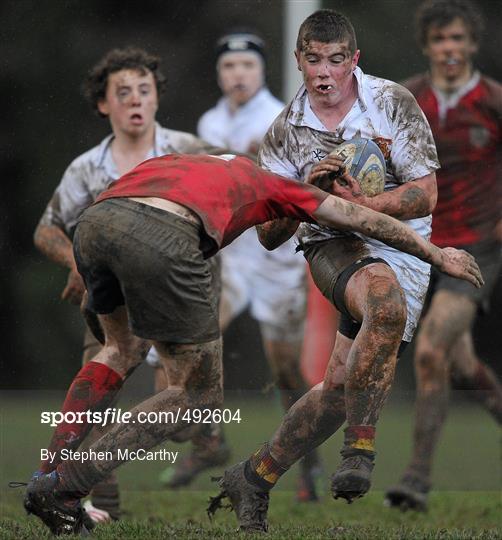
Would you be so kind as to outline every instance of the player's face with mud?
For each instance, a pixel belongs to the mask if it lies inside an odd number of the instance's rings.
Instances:
[[[431,62],[432,71],[447,79],[453,80],[458,78],[465,74],[470,72],[472,55],[477,51],[477,45],[472,39],[471,34],[465,23],[459,17],[443,27],[433,26],[428,30],[427,41],[424,52]]]
[[[300,51],[294,51],[298,64],[298,68],[302,71],[304,82],[311,100],[321,105],[328,106],[336,105],[351,93],[353,81],[353,73],[359,58],[359,49],[352,55],[347,42],[335,43],[337,42],[324,43],[316,41],[311,41]]]
[[[229,98],[236,107],[244,104],[252,98],[264,84],[264,69],[263,62],[254,52],[231,52],[221,56],[218,62],[217,68],[219,85],[224,95]]]
[[[119,131],[129,136],[135,137],[143,134],[153,127],[158,106],[158,95],[154,75],[146,69],[144,73],[136,70],[122,70],[109,75],[105,98],[97,104],[102,114],[108,115],[114,132]]]

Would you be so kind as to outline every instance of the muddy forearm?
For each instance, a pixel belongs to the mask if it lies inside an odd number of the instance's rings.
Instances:
[[[260,242],[266,249],[271,250],[275,249],[294,235],[299,225],[299,221],[288,218],[283,218],[264,223],[256,226],[258,237]]]
[[[371,209],[331,196],[326,199],[316,211],[315,216],[320,224],[343,230],[358,232],[381,241],[394,248],[415,256],[433,265],[440,267],[443,260],[442,254],[440,249],[423,238],[408,226],[389,216],[376,212]]]
[[[73,269],[75,265],[72,242],[63,230],[57,226],[53,225],[47,225],[39,224],[36,229],[34,235],[34,243],[38,250],[42,252],[48,259],[62,266]]]
[[[408,226],[393,218],[371,211],[371,215],[367,219],[363,219],[360,227],[355,226],[354,230],[361,233],[381,241],[399,250],[415,256],[424,261],[436,266],[441,266],[442,260],[441,250],[436,246],[424,239]]]
[[[436,204],[437,198],[437,189],[436,185],[435,174],[432,174],[418,180],[406,183],[391,191],[388,191],[374,197],[365,197],[363,205],[371,209],[399,219],[412,219],[427,216],[432,212]]]

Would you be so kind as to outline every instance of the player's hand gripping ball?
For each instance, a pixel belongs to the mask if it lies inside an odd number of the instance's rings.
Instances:
[[[354,138],[343,143],[330,153],[330,156],[335,156],[343,159],[345,170],[359,183],[361,190],[366,196],[371,197],[381,193],[384,191],[386,171],[385,159],[380,149],[376,143],[369,139],[361,138]],[[339,177],[336,181],[343,185],[345,184],[343,178]]]

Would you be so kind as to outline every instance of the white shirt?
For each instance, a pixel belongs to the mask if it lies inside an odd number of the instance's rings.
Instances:
[[[350,110],[334,131],[328,130],[314,113],[310,105],[306,88],[302,86],[292,101],[275,121],[269,130],[260,149],[259,160],[262,167],[274,173],[304,181],[313,166],[341,143],[357,136],[374,140],[380,147],[386,159],[387,173],[385,189],[390,190],[403,183],[424,177],[439,168],[436,149],[431,131],[425,116],[410,92],[396,83],[364,74],[358,66],[354,72],[357,82],[358,97]],[[392,248],[376,240],[359,235],[365,242],[370,256],[380,257],[387,261],[395,272],[407,297],[408,319],[403,339],[410,341],[416,327],[427,289],[430,269],[428,264],[412,256]],[[316,225],[302,224],[299,230],[299,237],[303,243],[308,244],[342,236],[348,234]],[[430,238],[432,216],[403,221],[425,238]]]
[[[387,168],[386,190],[392,189],[403,183],[421,178],[440,168],[431,130],[424,114],[409,91],[396,83],[365,74],[357,66],[354,73],[358,86],[358,98],[350,110],[334,131],[329,131],[311,109],[305,86],[301,87],[295,97],[271,127],[261,148],[259,157],[262,167],[275,173],[304,181],[313,165],[322,159],[338,145],[356,136],[375,140],[384,151]],[[299,238],[306,244],[340,236],[340,232],[321,226],[303,224],[299,231]],[[424,237],[430,238],[432,216],[403,221]],[[364,237],[367,242],[383,250],[401,253],[375,240]],[[414,258],[417,265],[428,271],[428,264]]]
[[[283,109],[284,104],[274,97],[268,89],[264,87],[246,103],[232,113],[228,98],[221,97],[216,106],[203,114],[199,120],[197,130],[200,137],[216,146],[227,148],[239,152],[245,153],[250,151],[250,146],[259,146],[272,122]]]
[[[111,151],[111,144],[115,136],[111,133],[98,145],[76,158],[67,168],[48,205],[41,219],[40,223],[44,225],[55,225],[65,229],[67,233],[71,233],[83,211],[95,201],[98,195],[120,176],[115,165]],[[154,145],[144,159],[148,159],[171,153],[207,153],[212,146],[188,133],[167,129],[156,123]]]

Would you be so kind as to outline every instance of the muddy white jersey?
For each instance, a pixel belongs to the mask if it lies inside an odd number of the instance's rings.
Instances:
[[[429,174],[439,168],[434,140],[427,120],[410,92],[396,83],[365,74],[358,66],[353,73],[357,81],[358,97],[350,110],[334,131],[328,130],[312,110],[305,86],[301,87],[295,97],[274,122],[267,134],[260,149],[259,160],[262,167],[275,173],[302,181],[306,179],[312,167],[341,143],[355,137],[371,138],[378,144],[384,155],[387,167],[386,190],[391,190],[403,183],[416,180]],[[427,263],[389,247],[376,240],[361,236],[367,245],[371,255],[385,259],[397,273],[408,300],[408,323],[405,336],[410,340],[418,319],[427,288],[430,268]],[[298,233],[301,242],[305,244],[321,241],[347,234],[325,227],[303,224]],[[429,239],[431,231],[431,215],[421,218],[404,221],[422,236]]]
[[[76,158],[65,171],[61,181],[48,204],[42,217],[40,223],[44,225],[54,225],[62,228],[70,235],[79,217],[84,210],[94,202],[98,195],[120,176],[111,153],[111,146],[114,136],[111,134],[98,145]],[[154,145],[144,159],[148,159],[171,153],[207,153],[214,147],[189,133],[167,129],[156,123]]]

